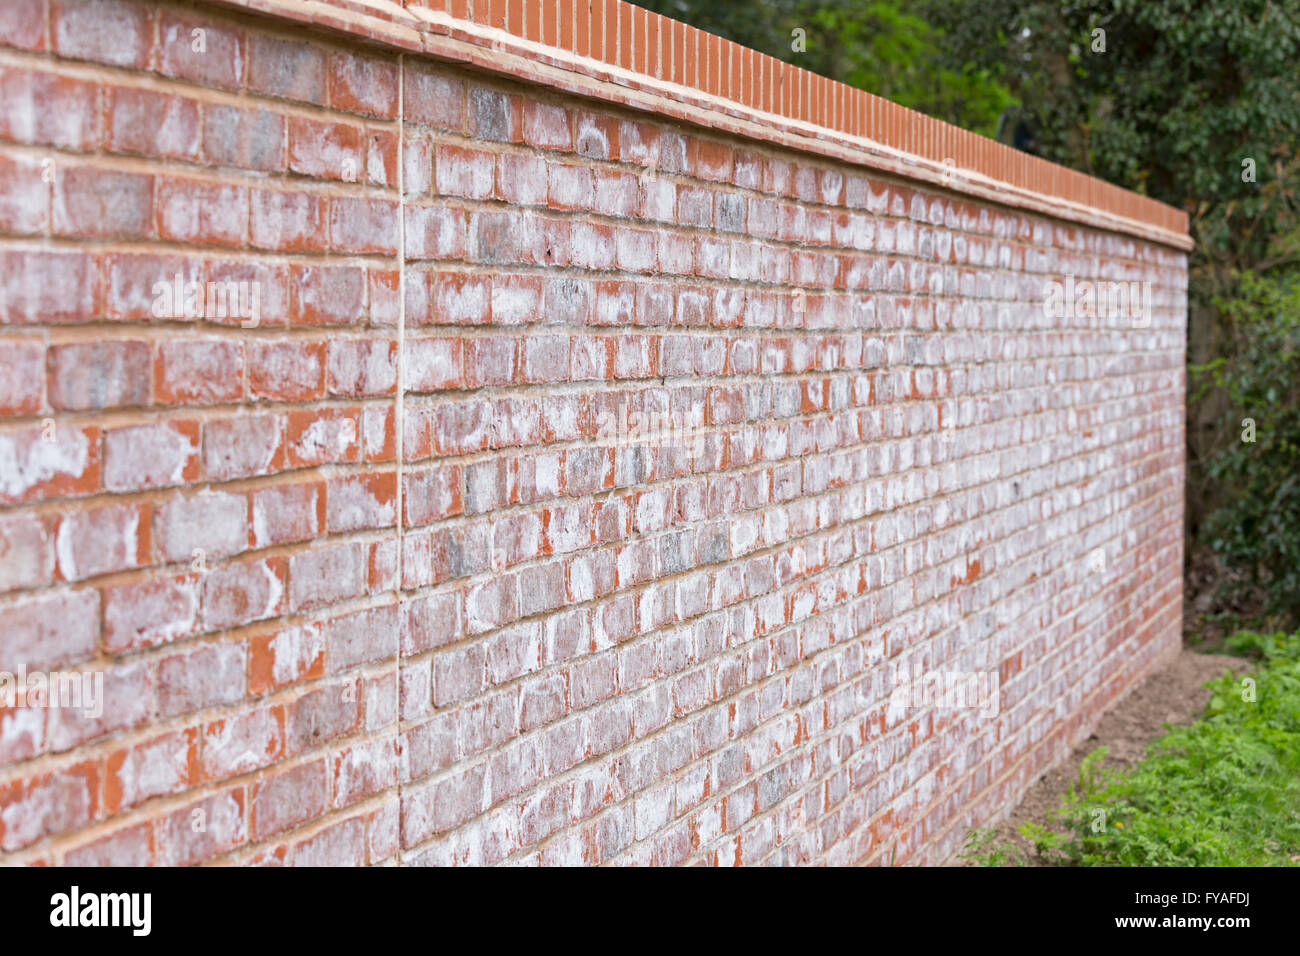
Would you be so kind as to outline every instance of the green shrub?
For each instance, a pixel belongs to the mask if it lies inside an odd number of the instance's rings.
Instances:
[[[1262,612],[1253,619],[1256,625],[1266,620],[1290,629],[1300,625],[1300,282],[1293,275],[1264,277],[1249,272],[1241,275],[1238,294],[1220,304],[1233,338],[1232,360],[1222,359],[1192,369],[1203,391],[1210,387],[1222,388],[1232,412],[1234,432],[1208,463],[1208,472],[1225,493],[1224,503],[1209,516],[1203,537],[1233,575],[1225,584],[1222,597],[1239,604],[1245,599]]]

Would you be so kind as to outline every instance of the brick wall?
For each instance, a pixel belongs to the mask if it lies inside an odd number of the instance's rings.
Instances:
[[[609,21],[521,14],[555,50],[531,53],[514,15],[369,4],[203,4],[92,0],[8,0],[0,19],[0,672],[102,674],[102,714],[26,701],[0,708],[0,860],[16,863],[939,863],[960,847],[967,827],[993,818],[1180,640],[1186,217],[1071,174],[1023,173],[1016,154],[954,135],[908,144],[908,122],[858,128],[810,100],[782,109],[690,83],[730,104],[690,102],[660,45],[631,47],[632,81],[582,45]],[[1149,282],[1149,316],[1045,315],[1046,282]],[[890,704],[901,675],[933,671],[992,678],[994,710]]]

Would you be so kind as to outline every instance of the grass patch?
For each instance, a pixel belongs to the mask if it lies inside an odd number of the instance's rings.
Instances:
[[[1214,691],[1203,718],[1190,726],[1175,728],[1152,744],[1144,761],[1124,772],[1102,768],[1106,748],[1098,748],[1082,763],[1079,775],[1048,822],[1024,824],[1020,829],[1045,861],[1058,865],[1114,866],[1300,866],[1300,635],[1240,633],[1226,640],[1227,651],[1259,660],[1258,670],[1242,679],[1226,675],[1206,685]],[[973,831],[961,856],[987,866],[1017,865],[1026,862],[1017,848],[995,844],[990,831]]]

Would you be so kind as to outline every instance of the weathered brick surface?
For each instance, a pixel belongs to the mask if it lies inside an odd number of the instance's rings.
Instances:
[[[78,668],[105,673],[105,711],[95,719],[53,708],[0,708],[0,858],[18,863],[761,863],[938,862],[1011,800],[1180,639],[1185,253],[838,163],[303,30],[209,9],[109,0],[10,0],[0,21],[0,670]],[[998,673],[1001,711],[888,710],[898,669]],[[1151,282],[1150,327],[1113,317],[1043,317],[1044,283],[1065,277]],[[158,304],[162,286],[229,281],[257,284],[259,316]]]

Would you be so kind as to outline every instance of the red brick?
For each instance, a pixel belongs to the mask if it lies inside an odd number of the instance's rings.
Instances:
[[[461,209],[438,206],[409,206],[405,207],[406,225],[405,249],[408,259],[453,259],[462,258],[466,255],[467,229],[467,213]]]
[[[106,648],[113,653],[166,643],[194,633],[197,629],[199,610],[199,592],[196,575],[182,575],[175,577],[164,577],[106,588],[104,592],[104,632]]]
[[[248,414],[223,419],[209,420],[204,427],[204,472],[209,479],[220,480],[272,473],[284,467],[284,418],[275,414]]]
[[[405,66],[404,89],[405,116],[408,121],[450,130],[463,130],[465,123],[465,91],[463,83],[458,79],[446,76],[436,69],[430,69],[424,64],[415,63],[408,59]]]
[[[338,737],[354,732],[358,727],[361,715],[360,700],[356,677],[343,682],[318,687],[300,696],[288,706],[288,723],[286,735],[286,748],[289,754],[296,755],[316,748]]]
[[[574,147],[568,112],[565,107],[528,100],[524,103],[523,114],[523,141],[538,148],[568,151]]]
[[[334,251],[358,254],[373,253],[396,254],[398,245],[398,205],[390,201],[340,197],[332,200],[330,209],[331,221],[330,229],[331,245]]]
[[[243,395],[243,343],[219,339],[190,340],[165,340],[159,344],[155,375],[154,394],[158,402],[190,404],[209,404],[237,400]]]
[[[309,540],[315,537],[325,525],[321,514],[324,504],[324,490],[319,481],[307,481],[280,484],[252,492],[252,541],[255,547],[263,547],[295,541]]]
[[[327,389],[330,395],[358,396],[393,394],[397,381],[397,344],[392,340],[352,339],[331,339],[327,346]]]
[[[52,537],[44,522],[32,514],[17,513],[0,516],[0,592],[18,588],[26,588],[48,583],[52,580],[54,567]]]
[[[249,691],[256,694],[323,676],[326,647],[325,639],[319,623],[313,622],[303,625],[285,628],[270,634],[252,639],[250,643]]]
[[[144,69],[150,65],[153,55],[153,14],[145,5],[127,0],[50,0],[51,35],[55,51],[62,57],[88,60],[127,68]]]
[[[269,766],[284,755],[285,729],[285,714],[283,706],[272,706],[212,721],[204,725],[202,732],[201,776],[206,780],[223,780]]]
[[[579,110],[576,120],[576,151],[579,155],[592,159],[619,160],[622,156],[619,146],[619,126],[618,121],[610,117]]]
[[[248,359],[249,393],[251,397],[287,401],[300,401],[321,397],[324,393],[324,347],[322,343],[295,341],[257,343],[249,348]]]
[[[0,341],[0,415],[20,416],[38,412],[45,405],[45,347],[40,341]]]
[[[289,571],[290,579],[289,600],[291,610],[298,611],[315,608],[359,596],[365,589],[367,565],[364,549],[356,542],[320,546],[311,551],[302,552],[291,557]]]
[[[406,472],[404,476],[403,501],[405,509],[405,521],[411,525],[422,525],[461,513],[460,469],[453,466]]]
[[[68,851],[64,857],[64,865],[80,867],[141,867],[153,865],[155,861],[156,846],[152,824],[147,822],[121,829],[84,845]]]
[[[202,622],[205,630],[219,631],[278,616],[285,610],[284,588],[285,562],[279,557],[232,563],[206,572],[202,578]],[[233,660],[235,651],[223,651],[222,660]]]
[[[366,274],[360,267],[347,265],[294,265],[293,270],[293,300],[294,324],[309,325],[344,325],[359,322],[364,319],[366,310]]]
[[[148,405],[150,393],[149,380],[150,359],[148,343],[142,341],[128,340],[51,346],[47,354],[49,402],[52,408],[62,410],[83,410]]]
[[[326,503],[327,530],[332,533],[393,526],[396,513],[396,474],[392,472],[331,477],[326,483],[327,491]]]
[[[52,425],[0,433],[0,460],[11,464],[0,474],[0,501],[11,502],[89,493],[99,488],[101,474],[99,429],[91,427],[80,427]]]
[[[194,561],[198,552],[205,562],[244,551],[248,541],[248,500],[245,495],[207,489],[195,495],[174,497],[155,508],[154,531],[159,556],[166,562]]]
[[[174,289],[179,275],[183,300],[193,283],[202,283],[204,279],[203,266],[199,260],[178,256],[142,254],[113,254],[106,257],[105,273],[107,317],[114,319],[184,318],[183,301],[178,311]],[[179,315],[162,315],[168,302]]]
[[[102,238],[143,239],[154,235],[153,208],[153,176],[104,168],[65,165],[59,167],[53,186],[53,230],[57,235]]]
[[[328,247],[327,214],[328,201],[322,197],[308,193],[273,190],[252,190],[250,202],[250,243],[261,248],[290,252],[323,251]]]
[[[310,838],[296,843],[293,849],[294,865],[298,867],[333,867],[364,866],[366,859],[365,826],[361,819],[355,818],[331,825]]]
[[[326,101],[327,67],[325,49],[306,40],[290,40],[253,33],[248,36],[247,84],[253,91],[265,95],[323,105]]]
[[[219,792],[187,806],[168,815],[160,822],[161,863],[172,866],[190,865],[206,861],[247,841],[246,805],[247,799],[244,788],[238,787]]]
[[[408,339],[405,344],[406,352],[406,373],[405,388],[413,392],[432,391],[460,386],[463,381],[462,341],[449,338],[429,339]]]
[[[45,26],[47,14],[47,0],[21,0],[21,2],[7,4],[0,11],[0,45],[35,51],[45,49]]]
[[[439,194],[476,199],[490,198],[494,195],[496,155],[489,151],[470,149],[441,143],[436,150],[435,192]]]
[[[111,505],[62,515],[56,526],[54,541],[60,578],[70,581],[77,581],[103,574],[145,566],[150,562],[150,548],[151,534],[148,508],[140,505]]]
[[[261,840],[287,830],[320,816],[326,810],[328,795],[328,770],[324,760],[316,760],[281,772],[260,781],[252,786],[250,813],[251,832],[254,839]]]
[[[43,165],[34,158],[21,157],[17,158],[0,157],[0,230],[13,235],[30,235],[44,233],[49,225],[49,202],[51,190],[43,175]]]
[[[223,104],[205,104],[203,111],[202,146],[204,157],[210,164],[263,171],[281,171],[285,169],[287,158],[285,142],[286,123],[283,116],[265,109],[249,109]]]
[[[104,488],[113,491],[129,491],[178,485],[194,481],[198,476],[199,426],[196,422],[177,421],[168,423],[120,428],[106,432],[104,438]]]
[[[247,188],[199,181],[166,178],[160,181],[158,187],[158,211],[159,233],[163,238],[192,245],[241,246],[247,241],[249,230],[249,198]]]
[[[93,590],[78,590],[45,595],[24,600],[7,600],[0,615],[0,671],[15,673],[22,667],[35,671],[86,660],[93,652],[99,632],[99,594]]]
[[[399,185],[397,172],[399,137],[390,130],[367,129],[365,136],[366,158],[366,174],[368,182],[374,185],[393,187]],[[405,186],[405,191],[409,194],[410,188]]]
[[[304,175],[349,182],[360,182],[364,174],[363,157],[363,132],[361,128],[350,124],[323,122],[291,116],[289,123],[289,170]]]
[[[288,459],[291,464],[313,466],[332,461],[356,461],[360,459],[361,428],[356,409],[321,409],[294,411],[289,413],[286,431]]]
[[[331,106],[340,110],[390,118],[396,116],[398,83],[397,65],[393,62],[336,50],[329,55],[329,101]]]
[[[159,31],[158,71],[165,76],[189,80],[205,87],[237,88],[242,84],[246,55],[245,37],[242,31],[218,26],[205,17],[194,17],[183,11],[163,9],[158,11]]]
[[[19,779],[0,786],[0,849],[7,851],[21,849],[49,835],[69,832],[86,825],[97,817],[100,811],[98,766],[96,761],[86,761],[26,779]]]
[[[187,98],[127,87],[116,87],[106,91],[108,147],[115,152],[138,153],[149,156],[195,160],[199,157],[200,134],[198,102]]]
[[[197,729],[192,729],[168,734],[147,742],[120,750],[107,756],[104,783],[104,809],[112,815],[155,797],[181,793],[198,782],[198,746]]]
[[[100,91],[95,84],[55,74],[13,67],[0,67],[0,95],[7,107],[0,115],[0,133],[4,138],[24,143],[53,146],[82,151],[93,149],[100,141]],[[16,4],[7,4],[2,8],[5,13],[16,8]]]
[[[163,659],[158,666],[158,703],[160,716],[167,717],[195,712],[218,704],[235,702],[242,698],[245,688],[246,650],[242,644],[210,644]],[[205,583],[205,605],[207,591],[211,585]]]
[[[522,100],[519,96],[475,85],[468,89],[468,131],[470,136],[487,141],[518,142],[521,138],[521,120]]]

